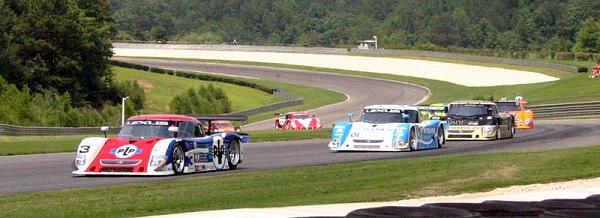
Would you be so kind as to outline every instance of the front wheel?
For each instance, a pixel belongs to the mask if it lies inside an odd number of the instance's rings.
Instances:
[[[173,151],[172,158],[172,167],[175,174],[178,175],[183,174],[185,162],[185,158],[183,150],[181,146],[180,145],[176,145]]]
[[[414,151],[418,149],[417,143],[416,134],[414,129],[411,129],[409,135],[409,145],[410,151]]]
[[[238,164],[241,162],[241,149],[239,141],[235,140],[234,140],[232,141],[231,141],[228,147],[228,165],[230,169],[236,169]]]

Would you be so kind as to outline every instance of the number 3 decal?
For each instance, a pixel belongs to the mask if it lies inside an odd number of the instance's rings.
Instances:
[[[80,146],[80,150],[77,152],[82,153],[88,153],[90,148],[90,146],[84,145],[82,146]]]

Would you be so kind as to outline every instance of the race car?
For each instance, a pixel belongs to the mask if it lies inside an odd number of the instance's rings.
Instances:
[[[211,122],[210,127],[210,132],[216,133],[219,132],[237,132],[241,131],[240,127],[236,126],[229,120],[215,120]],[[205,131],[208,131],[207,127],[206,129],[205,127]],[[205,125],[208,126],[208,124]]]
[[[74,164],[73,175],[169,175],[218,170],[235,169],[242,162],[244,154],[242,145],[251,139],[248,135],[241,133],[213,133],[204,131],[200,120],[206,120],[210,124],[212,120],[224,119],[233,120],[245,120],[246,116],[162,115],[144,115],[130,117],[116,138],[106,138],[107,126],[100,129],[105,132],[105,137],[92,137],[83,139],[77,148]]]
[[[526,108],[527,102],[528,101],[522,100],[520,101],[501,101],[495,102],[498,108],[499,114],[509,114],[514,116],[515,120],[515,127],[519,129],[527,129],[534,128],[534,112]]]
[[[417,107],[401,105],[371,105],[364,107],[361,115],[360,120],[356,122],[348,121],[339,122],[334,125],[332,132],[331,140],[328,146],[332,151],[409,151],[427,149],[441,148],[445,141],[444,135],[445,131],[444,124],[439,120],[421,120]],[[348,114],[351,121],[352,114]]]
[[[450,103],[449,108],[448,116],[447,120],[450,126],[446,131],[446,140],[491,140],[503,138],[511,138],[515,135],[514,118],[511,114],[499,114],[495,103],[486,101],[472,100],[466,100],[462,101],[457,101]]]
[[[294,130],[301,129],[317,129],[322,127],[321,123],[319,119],[315,115],[308,112],[291,112],[285,114],[283,118],[275,119],[275,129],[290,129]],[[280,113],[275,115],[281,115]]]

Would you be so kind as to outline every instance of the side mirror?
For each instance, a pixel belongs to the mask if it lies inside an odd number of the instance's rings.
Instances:
[[[348,113],[347,116],[348,117],[350,122],[352,122],[353,113]]]
[[[104,134],[105,138],[107,138],[107,133],[109,129],[109,127],[107,126],[101,126],[100,128],[100,132],[101,130]]]

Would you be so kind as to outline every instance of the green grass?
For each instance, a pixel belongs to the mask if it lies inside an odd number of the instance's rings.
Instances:
[[[74,152],[82,139],[86,137],[97,136],[102,136],[100,135],[74,135],[70,136],[0,136],[0,156],[13,155],[48,153],[67,152]]]
[[[453,60],[449,59],[394,56],[387,56],[385,57],[408,58],[417,58],[417,59],[483,66],[496,67],[536,72],[560,78],[560,80],[556,81],[532,84],[488,87],[468,87],[441,81],[414,77],[375,73],[303,66],[295,65],[252,62],[215,60],[191,59],[183,59],[193,61],[261,66],[298,69],[327,72],[342,74],[381,78],[412,83],[427,87],[431,90],[432,96],[428,99],[426,103],[448,102],[455,100],[468,99],[487,99],[491,97],[498,99],[504,96],[512,97],[519,93],[526,98],[531,104],[559,103],[570,102],[600,100],[600,87],[597,79],[587,79],[588,74],[582,73],[578,74],[543,68],[479,62]],[[587,66],[590,70],[593,66],[594,62],[584,61],[571,61],[570,64],[582,66]],[[154,58],[157,59],[169,59],[167,58]]]
[[[439,195],[450,195],[468,192],[488,191],[500,187],[538,183],[545,183],[596,177],[600,174],[599,164],[600,146],[577,148],[521,153],[504,153],[469,155],[372,161],[294,168],[286,168],[259,172],[235,173],[224,175],[208,175],[132,184],[6,195],[0,198],[0,209],[5,217],[127,217],[222,209],[256,207],[265,207],[374,201],[387,201]]]
[[[284,101],[284,100],[264,92],[246,87],[224,83],[203,81],[153,73],[142,71],[118,67],[113,67],[117,80],[138,80],[142,85],[146,92],[146,108],[141,112],[146,114],[151,113],[168,113],[168,105],[175,94],[185,91],[190,87],[196,87],[202,84],[206,85],[210,83],[217,87],[223,87],[232,103],[233,110],[237,112],[259,107],[272,103]],[[240,80],[244,80],[270,87],[282,89],[286,91],[288,95],[303,98],[304,102],[302,105],[294,106],[250,116],[248,122],[253,122],[273,118],[274,112],[284,112],[308,110],[335,103],[345,100],[346,96],[340,93],[319,88],[291,84],[268,80],[261,80],[242,78],[235,78]]]
[[[142,113],[169,113],[169,104],[175,95],[187,91],[188,88],[211,84],[216,87],[221,88],[225,91],[231,102],[233,111],[242,111],[263,106],[267,104],[278,102],[282,100],[268,93],[247,87],[225,83],[204,81],[185,78],[169,75],[160,74],[137,70],[119,67],[113,67],[116,80],[137,80],[140,85],[144,90],[146,94],[146,99],[145,108]]]
[[[96,135],[81,135],[59,136],[0,136],[0,156],[32,154],[50,153],[67,152],[74,152],[77,146],[82,139],[86,137],[103,137],[103,135],[100,134]],[[274,130],[252,131],[245,132],[251,135],[251,142],[278,141],[287,141],[313,139],[322,139],[329,138],[331,133],[331,128],[323,128],[325,129],[309,130],[295,131],[279,130],[281,131]]]

